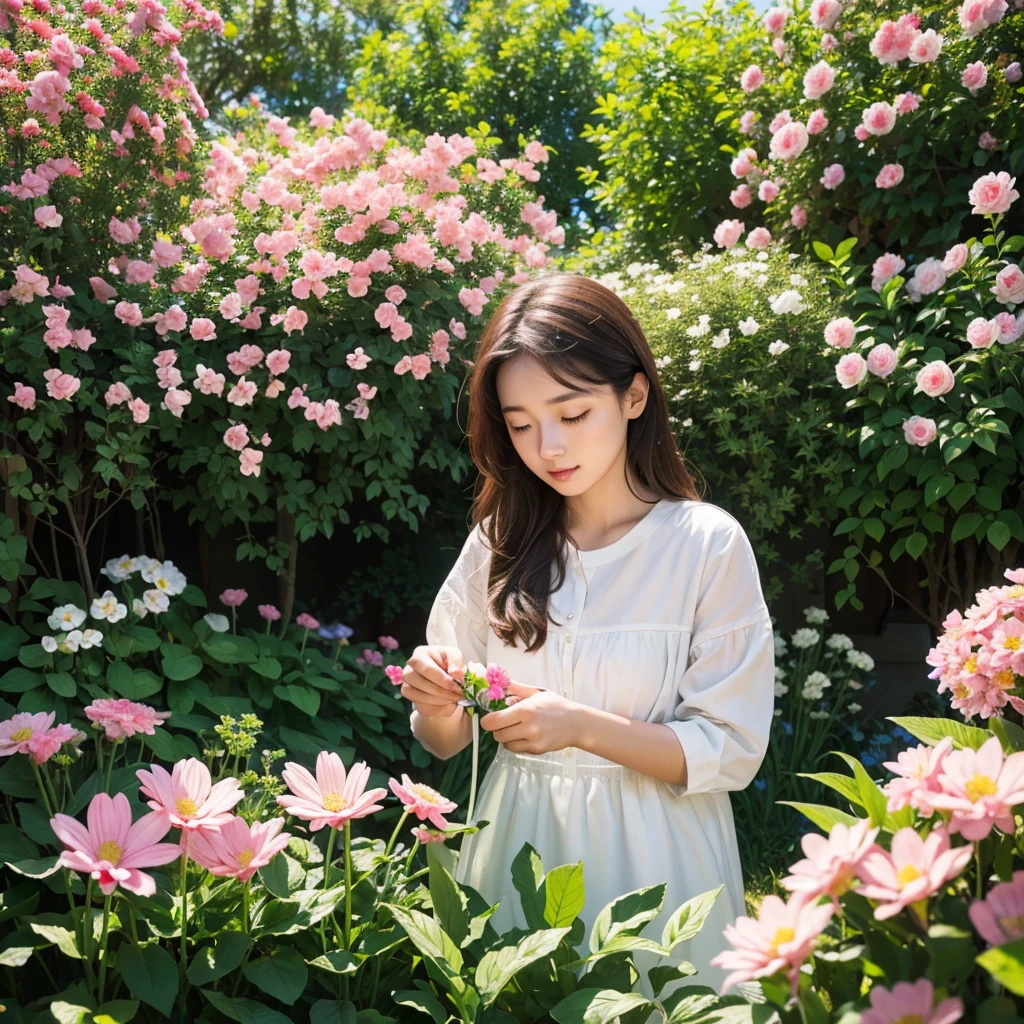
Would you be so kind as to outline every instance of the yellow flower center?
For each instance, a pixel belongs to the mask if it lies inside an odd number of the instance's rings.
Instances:
[[[237,860],[241,868],[247,868],[251,862],[254,856],[253,851],[247,849],[238,854]]]
[[[188,798],[180,798],[176,803],[177,814],[183,818],[189,818],[193,816],[197,813],[198,808],[194,801]]]
[[[98,851],[99,859],[108,862],[116,868],[122,855],[122,849],[114,840],[107,840],[100,845]]]
[[[331,792],[323,795],[323,805],[326,810],[332,812],[337,812],[343,810],[349,806],[348,800],[340,794]]]
[[[32,738],[33,733],[31,727],[25,727],[11,734],[11,742],[24,742]]]
[[[997,788],[994,782],[990,777],[982,775],[976,775],[965,784],[965,792],[968,798],[972,802],[976,802],[984,796],[992,796],[997,792]]]
[[[922,872],[913,864],[906,864],[897,873],[897,879],[901,888],[905,887],[909,884],[922,876]]]
[[[1004,649],[1016,651],[1021,649],[1021,638],[1017,636],[1009,636],[1005,638],[1003,645]]]
[[[1007,588],[1007,597],[1013,599],[1024,597],[1024,585],[1019,585],[1019,584]]]
[[[169,585],[168,581],[164,578],[157,578],[154,582],[154,587],[160,590],[164,590],[168,589]]]
[[[977,654],[973,654],[964,662],[964,670],[969,673],[974,674],[977,670]]]
[[[959,682],[953,686],[953,693],[956,698],[962,700],[967,700],[972,695],[973,691],[964,682]]]
[[[770,944],[770,950],[773,956],[777,956],[779,946],[793,941],[796,934],[794,929],[787,927],[781,927],[776,932]]]
[[[992,678],[994,683],[999,687],[1005,689],[1011,689],[1015,684],[1015,679],[1013,671],[1009,667],[995,674]]]
[[[430,787],[423,784],[412,784],[409,788],[413,794],[431,803],[439,803],[441,800],[440,794],[435,790]]]
[[[1013,939],[1024,934],[1024,915],[1016,915],[997,918],[999,925],[1007,936]]]
[[[923,1024],[924,1017],[920,1014],[915,1014],[911,1013],[902,1016],[893,1021],[893,1024]]]

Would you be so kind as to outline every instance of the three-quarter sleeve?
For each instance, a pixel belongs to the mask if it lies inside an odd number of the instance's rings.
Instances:
[[[432,645],[453,646],[459,648],[465,661],[487,662],[487,637],[489,628],[486,607],[487,577],[488,570],[487,553],[479,533],[479,527],[475,527],[465,542],[456,562],[435,598],[426,624],[426,642]]]
[[[753,780],[766,753],[774,711],[774,636],[769,612],[764,601],[753,548],[741,526],[729,516],[728,528],[713,533],[699,587],[686,668],[679,682],[674,720],[665,723],[675,732],[687,759],[687,786],[669,785],[676,795],[743,789]]]

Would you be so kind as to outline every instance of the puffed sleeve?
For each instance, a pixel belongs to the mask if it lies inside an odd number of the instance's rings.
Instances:
[[[426,640],[428,644],[459,647],[466,661],[487,662],[487,637],[489,629],[486,609],[487,575],[489,571],[488,553],[476,525],[467,539],[454,565],[434,600],[426,627]]]
[[[740,524],[729,515],[709,538],[708,551],[700,581],[687,664],[679,683],[674,720],[664,723],[674,730],[686,756],[688,777],[687,787],[669,785],[675,795],[743,789],[753,780],[766,753],[774,711],[774,636],[769,612],[763,597],[755,556],[749,541]]]

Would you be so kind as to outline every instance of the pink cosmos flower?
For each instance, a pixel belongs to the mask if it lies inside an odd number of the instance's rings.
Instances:
[[[280,832],[285,819],[278,817],[248,825],[242,817],[233,816],[215,832],[199,832],[190,841],[189,852],[192,859],[216,876],[234,877],[244,883],[286,848],[291,838],[291,833]]]
[[[952,748],[952,741],[948,736],[934,746],[920,745],[901,752],[895,762],[885,762],[883,766],[897,775],[882,788],[887,797],[887,811],[895,812],[909,805],[926,817],[935,812],[929,801],[930,795],[940,791],[938,779],[944,759]]]
[[[926,364],[918,373],[916,379],[917,386],[915,390],[919,390],[931,397],[939,397],[949,392],[955,386],[955,378],[952,370],[943,360],[937,360]]]
[[[831,904],[814,905],[799,897],[794,897],[787,903],[773,894],[765,897],[761,905],[758,918],[742,916],[724,929],[725,938],[734,947],[719,954],[710,961],[711,965],[733,971],[725,980],[721,990],[723,994],[735,984],[786,972],[795,991],[800,967],[810,954],[817,938],[828,924],[834,911]]]
[[[154,812],[144,815],[133,825],[131,807],[126,795],[118,792],[112,799],[107,793],[98,793],[90,802],[87,812],[87,827],[66,814],[58,814],[49,820],[55,834],[65,846],[59,860],[60,866],[89,876],[98,881],[103,895],[110,895],[119,886],[144,897],[154,896],[156,889],[154,878],[138,869],[165,865],[179,858],[181,851],[176,844],[160,842],[171,826],[164,815]]]
[[[937,428],[934,420],[926,417],[915,415],[903,421],[902,427],[907,443],[925,447],[931,443],[937,435]]]
[[[1015,831],[1013,807],[1024,800],[1024,751],[1005,756],[999,739],[993,735],[978,751],[968,748],[950,752],[945,757],[938,780],[942,792],[928,796],[932,807],[953,812],[948,826],[950,833],[961,833],[966,840],[977,841],[986,838],[994,827],[1011,836]]]
[[[914,982],[898,981],[890,991],[876,984],[870,990],[870,1009],[863,1011],[860,1018],[861,1024],[906,1024],[912,1020],[915,1024],[952,1024],[963,1016],[964,1008],[960,997],[952,997],[942,1000],[938,1005],[934,1005],[934,986],[930,980],[923,978]]]
[[[389,780],[389,786],[405,807],[421,821],[429,820],[436,828],[445,829],[448,824],[443,815],[454,810],[458,805],[449,800],[432,788],[424,784],[413,783],[407,774],[403,774],[401,784],[393,778]]]
[[[107,698],[95,700],[83,710],[90,721],[104,729],[106,738],[115,742],[138,734],[154,735],[156,726],[160,725],[171,716],[171,711],[160,712],[144,704],[124,699],[112,699]]]
[[[870,821],[865,819],[850,827],[840,823],[834,825],[828,837],[815,833],[806,833],[800,842],[806,857],[792,866],[790,875],[782,879],[782,885],[792,892],[801,894],[808,902],[815,902],[823,895],[830,896],[838,911],[838,899],[853,887],[856,881],[855,868],[871,848],[879,829],[870,827]]]
[[[863,381],[867,373],[867,361],[858,353],[848,353],[839,360],[836,366],[836,377],[843,388],[854,387]]]
[[[899,829],[892,838],[891,853],[877,846],[862,859],[857,872],[863,884],[859,891],[865,898],[881,902],[874,912],[875,919],[883,920],[893,916],[909,906],[922,924],[927,925],[927,900],[963,871],[973,855],[973,847],[969,845],[951,849],[948,831],[944,828],[934,829],[924,841],[912,827]]]
[[[277,797],[277,802],[288,813],[308,822],[311,832],[326,826],[337,829],[350,820],[365,817],[381,809],[382,805],[376,802],[388,794],[384,788],[366,789],[371,771],[365,762],[358,762],[347,772],[337,753],[322,751],[317,757],[315,778],[306,768],[294,762],[286,763],[282,777],[291,792]]]
[[[42,733],[35,734],[29,742],[29,755],[36,764],[43,764],[56,754],[64,744],[71,743],[76,746],[86,738],[84,733],[75,729],[68,724],[62,723]]]
[[[397,665],[387,665],[384,670],[390,682],[395,686],[401,686],[404,681],[402,667]]]
[[[903,166],[898,163],[884,165],[879,172],[875,180],[876,187],[883,189],[893,188],[897,186],[903,181],[905,172]]]
[[[258,605],[258,610],[260,617],[267,621],[278,621],[281,617],[281,612],[275,606],[267,604]]]
[[[969,909],[970,918],[979,934],[991,945],[996,946],[1024,938],[1024,871],[1015,871],[1010,882],[1002,882],[993,887],[984,899],[974,901]]]
[[[0,756],[9,756],[16,753],[29,754],[32,738],[46,733],[54,723],[55,711],[46,713],[42,712],[36,713],[20,712],[0,724]]]
[[[182,830],[183,838],[195,830],[217,830],[232,817],[231,810],[245,795],[236,778],[227,778],[213,784],[210,772],[204,763],[194,757],[178,761],[170,774],[160,765],[151,765],[152,772],[141,768],[135,773],[142,784],[140,792],[153,810],[165,816],[168,822]]]
[[[220,600],[226,607],[240,607],[248,597],[247,591],[243,589],[232,589],[228,588],[219,595]]]
[[[993,215],[1007,212],[1013,202],[1019,198],[1019,193],[1013,188],[1016,179],[1004,171],[984,175],[977,179],[967,195],[972,205],[972,214]]]
[[[312,616],[306,613],[302,613],[296,617],[296,624],[305,629],[310,630],[318,629],[320,625],[319,621]]]

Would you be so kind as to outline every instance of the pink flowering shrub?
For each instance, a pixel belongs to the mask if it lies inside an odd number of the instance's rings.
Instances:
[[[777,26],[765,15],[752,53],[758,75],[736,75],[728,86],[728,105],[718,114],[733,128],[730,169],[738,188],[720,217],[722,225],[737,221],[743,234],[765,229],[805,250],[814,238],[834,239],[852,231],[864,244],[907,251],[948,248],[959,239],[969,215],[957,199],[972,183],[978,169],[1020,173],[1024,148],[1019,111],[1021,80],[1019,41],[1024,30],[1024,6],[1016,0],[987,0],[909,5],[888,1],[869,4],[816,0],[802,5]],[[1023,223],[1016,214],[1011,229]]]
[[[856,241],[849,238],[835,249],[816,241],[815,250],[828,266],[838,299],[836,315],[824,330],[823,344],[833,353],[840,397],[845,454],[839,469],[845,486],[838,501],[842,514],[835,530],[848,546],[829,571],[845,573],[847,582],[836,599],[861,607],[856,584],[864,567],[875,572],[928,622],[938,626],[948,606],[966,603],[977,584],[994,582],[1024,542],[1024,404],[1019,369],[1024,346],[1024,235],[1009,235],[1004,224],[1021,208],[1015,178],[1001,172],[981,175],[958,198],[958,205],[989,221],[986,231],[952,245],[944,254],[909,261],[897,252],[883,254],[869,267],[853,263]],[[919,564],[905,572],[899,562]]]

